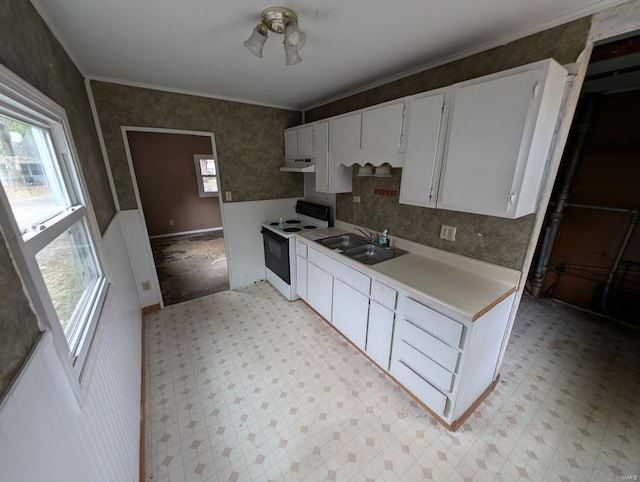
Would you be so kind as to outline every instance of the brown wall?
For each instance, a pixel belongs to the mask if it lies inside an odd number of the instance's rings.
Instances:
[[[104,231],[115,212],[114,206],[85,89],[83,77],[39,16],[28,0],[1,0],[0,8],[0,62],[28,82],[64,107],[68,116],[78,153],[100,229]],[[37,322],[5,244],[4,238],[0,235],[0,398],[5,391],[29,352],[40,330]]]
[[[217,197],[200,197],[196,178],[193,154],[212,154],[211,138],[202,136],[129,131],[127,135],[148,232],[150,236],[217,227],[222,226],[219,201]],[[170,218],[174,224],[170,225]]]
[[[126,158],[120,126],[148,127],[213,132],[215,136],[221,182],[220,191],[232,191],[233,202],[283,198],[303,196],[303,180],[299,174],[278,171],[284,159],[283,129],[301,123],[301,112],[167,92],[102,82],[92,81],[91,84],[120,204],[122,209],[133,209],[137,208]]]
[[[399,191],[401,170],[395,168],[391,179],[353,176],[353,193],[337,194],[336,218],[377,230],[390,229],[390,234],[435,247],[515,269],[521,269],[533,227],[535,214],[514,220],[403,205],[398,204],[399,195],[391,197],[375,195],[372,190],[376,188]],[[442,87],[476,77],[493,73],[547,58],[553,58],[562,64],[575,62],[586,45],[591,22],[589,18],[585,18],[545,31],[481,53],[401,79],[323,106],[305,112],[305,120],[309,122],[355,110],[409,95]],[[442,223],[457,227],[456,241],[452,243],[438,238]],[[360,196],[361,201],[358,205],[352,202],[352,195]]]
[[[625,209],[640,209],[640,143],[637,138],[640,131],[640,118],[631,106],[640,105],[640,90],[599,96],[581,154],[570,194],[570,203],[604,206]],[[551,254],[550,268],[546,281],[545,291],[554,297],[578,306],[599,310],[602,288],[629,225],[631,215],[627,213],[569,207],[562,220],[557,239]],[[611,313],[629,321],[640,321],[640,226],[638,226],[623,257],[618,276],[614,279],[613,290],[609,306]],[[559,176],[563,176],[567,166],[563,163]],[[565,153],[571,153],[572,142]]]

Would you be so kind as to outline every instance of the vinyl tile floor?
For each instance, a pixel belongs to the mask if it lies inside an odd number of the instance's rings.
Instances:
[[[146,317],[146,404],[145,469],[147,481],[313,481],[336,480],[375,481],[490,481],[494,480],[601,481],[639,480],[640,466],[640,332],[549,300],[523,299],[497,387],[457,432],[448,432],[301,301],[290,303],[265,282],[237,291],[225,291],[169,307]]]

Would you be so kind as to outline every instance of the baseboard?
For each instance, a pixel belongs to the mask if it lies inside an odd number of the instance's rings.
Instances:
[[[160,303],[152,305],[146,306],[142,308],[142,316],[144,316],[161,310],[161,308]]]
[[[156,239],[176,236],[194,234],[195,234],[220,231],[224,230],[222,226],[218,227],[202,229],[186,231],[170,233],[158,235],[149,236],[149,239]]]

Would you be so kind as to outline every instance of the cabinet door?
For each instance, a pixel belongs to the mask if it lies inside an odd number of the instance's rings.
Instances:
[[[449,126],[447,146],[443,164],[438,196],[438,208],[505,217],[509,217],[508,210],[519,194],[513,191],[513,184],[519,162],[526,162],[528,147],[523,144],[523,136],[529,120],[529,111],[534,97],[538,69],[534,69],[461,86],[454,91],[453,107]]]
[[[310,158],[314,157],[314,134],[312,124],[307,126],[300,126],[297,130],[297,139],[298,157],[303,159]]]
[[[333,160],[337,164],[352,161],[354,156],[356,156],[360,153],[361,141],[361,113],[358,113],[330,120],[330,152]]]
[[[307,295],[308,290],[307,289],[308,284],[307,279],[307,259],[301,256],[297,256],[296,273],[296,285],[297,295],[304,300],[307,301],[308,298]]]
[[[297,128],[292,128],[284,131],[284,137],[285,157],[290,158],[294,158],[298,157],[298,137]]]
[[[329,160],[329,126],[328,122],[322,122],[314,124],[315,150],[315,173],[316,191],[326,193],[330,192],[329,189],[329,173],[330,169]]]
[[[393,153],[398,153],[401,149],[404,112],[404,101],[369,109],[362,112],[362,140],[361,147],[364,152],[370,152],[378,154]]]
[[[326,121],[314,124],[315,173],[316,191],[324,193],[339,193],[352,191],[352,168],[343,166],[336,165],[330,162],[329,145],[329,123]]]
[[[402,172],[399,203],[428,207],[435,207],[437,194],[437,186],[441,169],[444,122],[443,123],[445,94],[441,92],[435,94],[412,99],[410,103],[408,125],[406,155],[405,163]]]
[[[332,320],[334,325],[351,341],[357,346],[364,350],[366,345],[368,312],[369,298],[337,279],[334,279],[333,314]]]
[[[384,307],[378,303],[372,300],[370,304],[366,349],[367,354],[380,366],[387,371],[389,367],[394,318],[394,312]]]
[[[308,262],[307,269],[307,275],[308,285],[313,289],[308,289],[307,300],[311,307],[316,310],[319,314],[327,320],[331,322],[332,308],[333,286],[333,277],[313,264]]]

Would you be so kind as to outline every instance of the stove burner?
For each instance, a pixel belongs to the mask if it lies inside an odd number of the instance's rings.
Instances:
[[[302,227],[305,229],[315,229],[318,227],[314,225],[307,225]]]
[[[284,230],[282,231],[286,232],[297,232],[302,230],[301,228],[295,227],[290,227],[282,229]]]
[[[279,222],[272,222],[268,224],[271,226],[278,226],[279,224]]]
[[[300,220],[296,219],[290,219],[292,220],[287,220],[286,223],[289,224],[300,224],[301,222]]]

